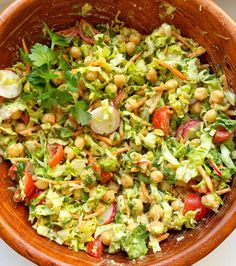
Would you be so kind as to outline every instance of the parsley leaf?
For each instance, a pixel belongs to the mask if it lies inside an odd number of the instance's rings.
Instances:
[[[78,92],[78,83],[79,77],[75,74],[74,76],[71,71],[66,71],[65,73],[65,77],[67,82],[66,86],[68,91],[74,92]]]
[[[44,65],[49,65],[47,66],[55,65],[57,62],[57,54],[51,49],[48,46],[40,44],[41,43],[37,43],[31,48],[30,52],[31,52],[28,56],[32,62],[34,66],[39,67],[43,66]]]
[[[57,76],[57,75],[53,73],[54,72],[48,70],[46,65],[45,65],[41,67],[33,70],[27,78],[28,81],[34,86],[41,87],[45,87],[43,86],[49,85],[51,79],[58,77]]]
[[[44,28],[49,36],[51,40],[51,47],[53,50],[56,45],[62,48],[69,47],[70,44],[72,40],[72,38],[65,37],[61,35],[59,35],[56,33],[55,33],[49,29],[47,25],[44,22]]]
[[[72,107],[70,111],[73,117],[78,123],[79,124],[83,126],[88,125],[89,122],[91,118],[91,115],[88,111],[87,113],[88,108],[88,104],[83,100],[80,100],[76,102],[74,107]]]

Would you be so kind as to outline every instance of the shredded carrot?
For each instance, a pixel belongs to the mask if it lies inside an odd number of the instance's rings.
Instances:
[[[233,110],[228,110],[224,112],[229,116],[236,116],[236,112]]]
[[[130,148],[128,144],[126,142],[125,147],[120,148],[115,151],[114,150],[114,154],[118,155],[130,150]]]
[[[226,92],[228,89],[229,89],[227,79],[225,74],[223,74],[222,77],[223,87]]]
[[[148,191],[146,187],[146,185],[142,180],[140,183],[142,192],[147,199],[150,200],[151,199]]]
[[[206,49],[201,46],[197,48],[196,51],[193,52],[187,55],[188,58],[192,58],[200,56],[206,52]]]
[[[81,135],[82,131],[83,133],[83,128],[82,127],[78,127],[77,129],[73,134],[74,137],[76,137],[80,135]]]
[[[168,50],[168,46],[167,44],[163,52],[165,54],[166,54]]]
[[[192,47],[186,39],[177,33],[173,31],[172,30],[172,35],[179,41],[184,44],[187,48],[192,49]]]
[[[162,92],[166,90],[168,90],[168,88],[164,85],[159,85],[161,86],[153,87],[153,91],[154,90],[158,92]]]
[[[186,80],[187,78],[186,79],[185,75],[175,68],[171,66],[167,63],[159,59],[155,59],[156,62],[160,65],[161,65],[169,70],[176,76],[182,80]]]
[[[146,95],[144,98],[137,103],[137,105],[136,109],[138,109],[143,106],[146,101],[147,101],[148,97]]]
[[[206,182],[207,186],[212,193],[213,190],[213,185],[211,180],[210,177],[203,168],[204,167],[200,166],[199,165],[198,170],[202,177],[205,182]]]
[[[216,194],[221,195],[225,194],[231,191],[231,189],[229,188],[224,188],[226,189],[218,190],[217,189]]]
[[[22,46],[25,53],[27,56],[29,54],[29,50],[23,37],[22,39]],[[27,61],[25,64],[26,68],[26,73],[30,73],[31,67],[30,69],[30,65]]]
[[[119,131],[121,142],[123,140],[124,134],[123,128],[123,124],[122,120],[119,127]]]
[[[96,139],[102,141],[107,144],[111,146],[112,146],[112,140],[106,137],[99,135],[95,133],[92,133],[92,136]]]
[[[130,62],[134,62],[143,54],[143,50],[142,52],[140,52],[134,55],[129,61]]]
[[[83,219],[87,220],[100,215],[103,213],[104,213],[105,209],[105,208],[103,205],[102,207],[93,213],[85,216],[84,215]]]
[[[170,234],[168,233],[166,233],[162,235],[157,237],[157,241],[160,242],[167,239],[168,238]]]

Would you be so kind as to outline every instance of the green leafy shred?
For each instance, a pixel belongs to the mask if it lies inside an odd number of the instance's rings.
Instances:
[[[70,111],[73,117],[78,123],[79,124],[83,126],[88,125],[91,118],[91,115],[88,111],[87,113],[88,108],[88,104],[84,100],[80,100],[75,103],[75,106],[72,107]]]

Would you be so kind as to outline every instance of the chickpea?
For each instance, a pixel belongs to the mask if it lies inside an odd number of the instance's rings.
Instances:
[[[103,201],[107,203],[112,203],[114,201],[115,197],[115,192],[112,190],[107,190],[105,194],[102,198]]]
[[[207,111],[204,117],[207,122],[210,123],[214,123],[216,120],[217,116],[217,112],[213,109],[212,109],[208,111]]]
[[[118,74],[114,76],[114,82],[116,86],[120,89],[122,89],[126,83],[127,82],[126,77],[124,74]]]
[[[121,43],[125,42],[126,41],[126,37],[122,34],[120,34],[116,37],[118,37],[118,41]]]
[[[94,71],[91,71],[86,74],[86,79],[89,81],[95,81],[98,77],[98,72]]]
[[[164,176],[161,171],[157,170],[153,171],[152,171],[150,175],[151,181],[154,183],[159,183],[163,181],[164,177]]]
[[[64,149],[65,158],[70,161],[75,157],[75,154],[72,148],[68,146],[67,145]]]
[[[172,79],[168,80],[165,84],[165,86],[166,86],[168,90],[176,90],[177,89],[179,85],[178,81],[174,79]]]
[[[201,103],[200,102],[196,102],[190,106],[190,112],[193,114],[200,114],[201,112],[202,106],[201,108]]]
[[[22,144],[20,143],[15,143],[17,144],[12,144],[8,147],[7,151],[8,155],[10,158],[21,157],[24,155],[24,148]]]
[[[182,209],[184,204],[183,203],[181,199],[178,199],[176,200],[171,203],[172,208],[176,211],[180,211]]]
[[[47,123],[54,124],[56,121],[56,116],[52,113],[48,113],[44,115],[42,119],[42,122],[46,124]]]
[[[108,231],[106,231],[101,234],[101,239],[104,245],[105,245],[109,246],[111,242],[113,236],[113,232],[110,230]]]
[[[146,75],[147,80],[151,82],[151,83],[155,83],[156,82],[158,77],[157,76],[157,71],[156,70],[152,68],[152,69],[149,70]]]
[[[129,41],[134,43],[135,45],[139,45],[139,44],[141,41],[140,34],[131,34],[129,38]]]
[[[75,146],[79,148],[80,150],[84,150],[82,149],[84,148],[86,143],[85,144],[85,140],[84,137],[80,136],[78,136],[75,140]]]
[[[210,103],[214,103],[221,104],[223,102],[224,96],[224,92],[219,90],[215,90],[211,92],[210,99]]]
[[[197,139],[192,139],[191,141],[191,145],[195,147],[198,147],[201,143],[200,139],[196,138]]]
[[[133,205],[133,209],[136,214],[138,215],[142,213],[143,211],[143,207],[144,209],[143,203],[141,199],[138,199],[134,198],[133,200],[132,198],[131,204]]]
[[[126,51],[129,56],[130,56],[134,53],[136,46],[134,42],[130,42],[126,43]]]
[[[138,104],[136,100],[132,98],[129,98],[126,102],[125,107],[127,111],[131,112],[138,107]]]
[[[119,191],[120,185],[117,183],[113,181],[110,181],[107,186],[107,188],[111,189],[112,190],[116,193]]]
[[[208,93],[207,89],[203,87],[200,87],[196,89],[194,93],[194,98],[199,101],[203,101],[204,100],[208,97]]]
[[[123,174],[121,178],[121,183],[124,188],[128,188],[133,186],[133,177],[127,174]]]
[[[32,154],[33,153],[40,147],[40,145],[37,140],[33,140],[31,141],[26,141],[25,144],[26,149]]]
[[[151,209],[149,211],[148,215],[149,219],[154,220],[160,220],[161,217],[163,217],[164,212],[161,206],[156,204],[154,205],[153,205]]]
[[[22,111],[18,110],[19,111],[15,111],[11,116],[11,119],[16,120],[20,118],[21,118],[22,114]]]
[[[15,132],[18,133],[26,129],[26,125],[23,123],[17,123],[15,127]]]
[[[110,140],[112,140],[112,145],[115,146],[115,145],[120,143],[122,139],[121,140],[121,135],[117,132],[113,132],[109,137]]]
[[[52,81],[55,86],[59,86],[63,84],[65,79],[64,74],[62,71],[55,71],[54,74],[58,76],[54,78],[53,77]]]
[[[82,52],[81,52],[80,48],[79,48],[75,46],[73,46],[70,51],[71,56],[75,59],[77,59],[81,57],[82,56]]]
[[[213,194],[209,194],[202,196],[202,197],[201,201],[203,205],[215,211],[219,208],[220,204],[220,203],[217,199]]]
[[[36,181],[35,184],[35,185],[38,189],[43,190],[47,189],[49,185],[49,183],[43,180],[40,180],[40,179]]]

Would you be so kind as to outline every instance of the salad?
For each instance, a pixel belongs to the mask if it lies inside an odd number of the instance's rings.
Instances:
[[[192,229],[210,212],[218,213],[226,193],[230,193],[230,183],[236,171],[234,160],[236,156],[234,137],[236,127],[235,114],[235,94],[229,89],[226,78],[219,67],[215,74],[211,72],[209,65],[201,63],[199,58],[207,51],[193,40],[182,36],[180,30],[168,24],[163,24],[149,35],[143,35],[134,29],[128,28],[117,19],[110,25],[99,25],[95,28],[83,19],[73,27],[56,33],[45,24],[43,30],[46,39],[44,44],[38,42],[29,49],[24,39],[20,51],[20,62],[9,68],[0,70],[0,173],[15,181],[14,200],[19,203],[23,203],[29,208],[29,220],[38,234],[76,251],[82,250],[97,258],[101,257],[103,252],[114,253],[125,251],[130,259],[136,259],[146,254],[150,250],[157,253],[161,250],[160,243],[168,238],[172,230]]]

